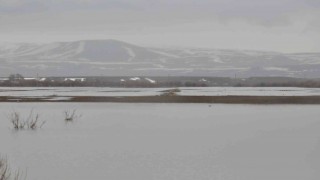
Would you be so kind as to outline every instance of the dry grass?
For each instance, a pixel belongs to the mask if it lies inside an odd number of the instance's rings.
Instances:
[[[7,163],[7,160],[0,157],[0,180],[9,180],[11,174]]]
[[[40,128],[44,125],[45,121],[40,121],[39,118],[39,114],[34,114],[33,110],[31,110],[27,118],[22,118],[19,112],[15,111],[8,115],[8,119],[9,119],[13,127],[13,129],[18,130],[35,130]]]
[[[0,180],[17,180],[22,179],[21,176],[20,172],[18,170],[13,176],[10,168],[11,167],[9,167],[7,159],[0,156]],[[23,179],[25,180],[26,178],[26,174],[24,178]]]

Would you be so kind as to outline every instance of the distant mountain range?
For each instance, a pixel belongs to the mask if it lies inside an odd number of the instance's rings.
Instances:
[[[5,77],[12,73],[19,73],[25,76],[35,76],[38,74],[41,76],[145,76],[225,76],[229,77],[274,76],[304,77],[309,78],[320,77],[320,53],[307,53],[287,54],[275,52],[269,52],[245,50],[227,50],[196,48],[154,48],[142,47],[115,40],[82,40],[84,41],[66,42],[61,42],[42,44],[21,43],[13,44],[0,44],[0,76]]]

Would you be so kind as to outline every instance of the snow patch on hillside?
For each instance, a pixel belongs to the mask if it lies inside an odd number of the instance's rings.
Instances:
[[[33,51],[27,52],[25,52],[24,54],[20,54],[24,56],[29,56],[38,54],[43,53],[48,53],[49,51],[59,47],[60,45],[60,43],[50,43],[52,44],[48,44],[32,50]]]
[[[84,51],[85,46],[85,42],[81,41],[79,44],[79,45],[76,50],[75,53],[75,54],[79,54]]]
[[[138,77],[134,77],[129,79],[132,81],[135,81],[142,80]]]
[[[129,57],[128,61],[131,62],[136,56],[136,55],[132,49],[127,47],[123,47],[127,52],[130,57]]]
[[[149,81],[150,83],[155,84],[156,82],[156,81],[149,78],[145,78],[145,80]]]
[[[166,52],[155,50],[149,50],[151,51],[158,54],[173,58],[180,58],[180,56],[171,54]]]

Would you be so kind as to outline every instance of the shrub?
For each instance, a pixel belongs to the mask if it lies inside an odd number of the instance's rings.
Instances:
[[[40,128],[44,125],[45,121],[40,121],[39,118],[39,114],[34,114],[33,110],[31,110],[29,115],[27,118],[23,119],[19,113],[15,111],[12,112],[8,117],[13,127],[13,129],[18,130],[35,130]]]
[[[68,110],[64,111],[64,113],[65,119],[63,119],[67,122],[72,122],[76,119],[80,118],[81,116],[82,115],[78,115],[76,112],[76,109],[72,110],[73,111]]]

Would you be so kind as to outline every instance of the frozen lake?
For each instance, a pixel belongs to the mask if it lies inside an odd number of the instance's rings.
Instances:
[[[172,104],[81,103],[0,103],[0,153],[6,156],[13,168],[28,172],[28,180],[103,180],[107,179],[118,180],[206,180],[210,179],[229,180],[320,180],[320,120],[319,105],[270,105]],[[40,119],[47,121],[41,130],[33,131],[12,131],[9,121],[5,116],[13,110],[27,116],[31,108],[40,114]],[[64,120],[63,111],[75,108],[82,117],[73,123],[66,124]]]
[[[25,96],[29,97],[50,96],[151,96],[158,95],[162,94],[164,90],[173,89],[171,88],[119,88],[97,87],[55,87],[51,88],[43,87],[0,87],[0,96]],[[320,96],[320,88],[306,88],[284,87],[189,87],[180,87],[181,92],[177,93],[178,95],[203,96],[225,96],[229,95],[252,96]]]

